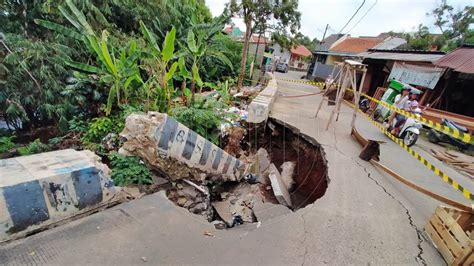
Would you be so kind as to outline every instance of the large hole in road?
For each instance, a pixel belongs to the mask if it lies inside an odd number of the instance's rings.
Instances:
[[[298,132],[298,130],[279,121],[271,119],[268,123],[263,137],[258,138],[257,146],[265,148],[269,153],[271,161],[280,169],[282,164],[286,162],[291,161],[295,163],[295,167],[293,177],[295,184],[290,192],[291,199],[293,204],[293,211],[305,207],[323,196],[329,183],[327,161],[325,157],[324,150],[318,142],[312,138]]]
[[[218,229],[229,228],[246,223],[265,222],[276,217],[290,213],[313,203],[325,194],[329,181],[327,163],[323,149],[317,141],[301,133],[296,129],[289,126],[278,120],[270,119],[265,126],[255,126],[249,129],[247,135],[241,144],[244,150],[238,157],[251,165],[251,175],[246,176],[241,182],[227,182],[205,181],[201,184],[191,184],[178,180],[174,181],[172,185],[167,191],[167,196],[177,205],[187,209],[193,213],[203,215]],[[291,204],[285,204],[287,199],[283,200],[282,193],[276,192],[283,187],[288,192]],[[278,171],[279,180],[284,186],[275,186],[275,179],[269,176]]]

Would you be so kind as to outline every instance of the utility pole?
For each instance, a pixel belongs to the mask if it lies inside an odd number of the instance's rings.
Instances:
[[[320,42],[320,44],[322,44],[324,39],[325,39],[326,33],[328,29],[329,24],[327,24],[325,28],[325,30],[322,38]]]

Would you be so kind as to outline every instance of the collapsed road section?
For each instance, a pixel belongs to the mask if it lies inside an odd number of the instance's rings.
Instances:
[[[127,118],[124,131],[120,134],[125,142],[119,152],[126,155],[133,155],[141,157],[145,163],[169,179],[172,185],[167,191],[168,198],[180,206],[195,214],[203,215],[219,229],[229,228],[245,223],[254,223],[260,220],[257,213],[269,206],[283,205],[273,210],[281,213],[287,213],[307,205],[324,195],[328,182],[327,165],[322,148],[316,141],[300,134],[276,121],[268,122],[268,128],[259,127],[257,142],[244,146],[251,147],[248,156],[237,155],[234,157],[195,133],[191,130],[165,114],[151,112],[147,114],[133,114]]]

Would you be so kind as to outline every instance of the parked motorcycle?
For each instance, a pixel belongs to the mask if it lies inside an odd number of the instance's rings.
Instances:
[[[397,135],[394,135],[398,138],[403,139],[403,143],[408,147],[413,146],[416,142],[420,134],[420,130],[422,127],[422,125],[420,121],[416,119],[409,117],[407,117],[405,122],[404,124],[400,126],[400,130]],[[418,117],[420,117],[422,112],[420,108],[416,108],[413,113]],[[397,123],[397,119],[394,119],[392,123],[389,128],[389,131],[393,129]]]
[[[363,96],[359,102],[359,109],[363,111],[365,113],[369,110],[370,106],[370,101],[366,98],[364,97]]]
[[[469,148],[470,144],[469,144],[445,134],[434,129],[431,129],[428,134],[428,139],[430,142],[435,143],[442,142],[449,143],[457,147],[461,150],[465,150]],[[443,118],[441,121],[441,125],[443,125],[450,128],[459,130],[461,132],[465,133],[469,133],[469,130],[467,128],[460,125],[451,120]]]

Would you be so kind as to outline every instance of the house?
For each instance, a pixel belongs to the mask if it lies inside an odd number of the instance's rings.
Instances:
[[[444,74],[439,81],[439,89],[433,91],[428,95],[426,101],[431,106],[444,112],[439,112],[441,117],[446,117],[448,112],[457,114],[451,117],[462,124],[473,130],[474,128],[474,106],[473,102],[474,98],[474,45],[462,45],[462,46],[433,62],[434,66],[446,69]]]
[[[338,72],[338,68],[334,63],[344,61],[345,59],[358,60],[360,59],[359,54],[373,48],[378,46],[384,49],[393,49],[407,42],[401,38],[393,37],[382,38],[374,37],[351,37],[347,35],[340,37],[337,34],[335,37],[331,36],[330,37],[337,40],[328,46],[326,45],[327,50],[323,50],[320,48],[313,53],[313,61],[308,71],[308,79],[315,79],[324,80],[330,75],[334,75]]]
[[[343,34],[332,34],[325,38],[321,41],[320,45],[318,45],[313,53],[313,57],[307,72],[307,79],[326,79],[331,73],[334,67],[334,66],[325,65],[325,63],[329,49],[333,44],[345,35]]]
[[[423,91],[435,89],[438,81],[445,69],[434,67],[433,62],[444,56],[444,52],[434,51],[414,50],[394,49],[390,50],[380,49],[370,49],[366,52],[362,52],[357,55],[363,59],[363,63],[367,65],[367,71],[365,80],[362,91],[373,97],[378,87],[386,87],[392,78],[396,79],[404,83],[419,87]],[[422,104],[426,98],[422,98],[420,102]],[[426,97],[425,93],[422,97]]]
[[[304,45],[297,45],[299,46],[292,47],[290,50],[291,55],[289,61],[289,66],[295,69],[302,69],[306,70],[306,69],[308,65],[307,60],[310,59],[311,55],[312,55],[311,51],[307,49]]]
[[[255,57],[255,64],[260,65],[262,61],[264,53],[266,47],[270,42],[268,38],[264,36],[260,36],[260,38],[258,34],[253,34],[250,38],[249,42],[248,55],[250,59]],[[235,40],[239,42],[243,42],[245,33],[244,31],[241,31],[239,27],[231,26],[226,26],[223,31],[225,33]]]
[[[225,27],[223,31],[225,33],[233,38],[238,39],[242,39],[244,35],[244,32],[241,31],[239,27],[229,26],[227,27]]]

